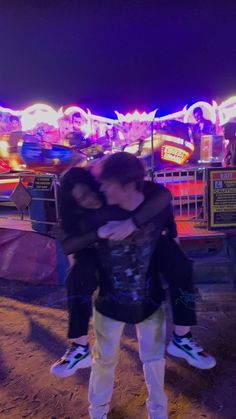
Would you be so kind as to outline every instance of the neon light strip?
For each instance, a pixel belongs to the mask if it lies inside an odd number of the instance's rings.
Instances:
[[[0,112],[3,113],[10,113],[12,115],[16,116],[20,116],[22,113],[22,111],[16,111],[9,108],[5,108],[0,106]]]
[[[230,120],[231,118],[236,117],[236,96],[232,96],[218,105],[214,100],[212,104],[202,101],[198,101],[187,109],[186,105],[183,110],[159,117],[158,116],[154,119],[156,113],[156,109],[149,113],[145,112],[141,113],[136,110],[132,113],[123,114],[116,111],[115,112],[117,119],[113,118],[108,118],[103,116],[92,114],[89,110],[85,111],[81,108],[77,106],[71,106],[63,110],[62,106],[59,110],[54,110],[51,106],[41,103],[35,104],[26,108],[23,110],[15,110],[0,106],[0,113],[7,113],[24,118],[27,115],[32,116],[33,113],[42,112],[42,122],[46,122],[52,124],[56,129],[58,126],[57,120],[72,113],[79,112],[87,119],[91,119],[103,123],[117,124],[121,122],[127,122],[140,121],[149,122],[153,120],[157,121],[163,121],[177,119],[187,122],[190,116],[191,118],[193,109],[199,106],[205,108],[210,115],[210,118],[213,123],[216,123],[218,118],[219,125],[222,125]],[[46,121],[44,117],[47,113],[52,117],[46,117]],[[23,124],[27,126],[27,121]]]
[[[163,121],[175,119],[180,119],[184,118],[184,116],[186,112],[187,107],[186,105],[182,111],[180,111],[170,114],[160,117],[155,118],[155,121]]]
[[[234,96],[222,102],[218,107],[219,125],[221,126],[228,122],[231,119],[235,117],[236,117],[236,96]]]
[[[116,111],[114,111],[117,116],[118,120],[121,122],[143,121],[148,122],[153,121],[156,113],[157,111],[157,109],[155,109],[155,110],[149,113],[144,112],[142,113],[136,110],[132,113],[128,113],[125,115]]]

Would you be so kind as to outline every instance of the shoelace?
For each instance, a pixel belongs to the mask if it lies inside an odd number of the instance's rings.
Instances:
[[[193,349],[197,350],[197,352],[202,352],[203,350],[203,348],[198,344],[197,340],[193,338],[189,338],[188,341],[190,342],[191,346]]]
[[[62,359],[66,359],[67,357],[68,356],[72,354],[76,349],[75,345],[71,345],[66,351],[63,357],[62,358]],[[77,346],[79,346],[78,344]]]

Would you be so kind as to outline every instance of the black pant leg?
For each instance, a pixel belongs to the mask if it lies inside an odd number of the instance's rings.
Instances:
[[[67,298],[67,302],[69,315],[68,328],[68,338],[73,339],[88,334],[89,321],[92,311],[92,296],[97,287],[96,265],[92,259],[85,266],[84,261],[78,259],[78,260],[69,272],[66,280]]]
[[[162,235],[156,246],[152,260],[152,263],[154,275],[158,275],[159,271],[163,275],[169,286],[173,317],[173,323],[176,325],[182,325],[191,326],[196,324],[195,299],[193,280],[193,271],[192,262],[185,254],[177,243],[171,238]]]

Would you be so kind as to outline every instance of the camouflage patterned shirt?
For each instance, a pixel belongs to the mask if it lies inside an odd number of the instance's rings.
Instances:
[[[172,212],[172,208],[170,205],[149,223],[143,226],[131,236],[124,240],[119,242],[104,240],[99,242],[98,249],[99,257],[104,273],[100,280],[99,293],[95,303],[96,309],[105,316],[129,323],[137,323],[142,321],[149,316],[159,307],[163,297],[163,293],[157,280],[148,275],[148,270],[152,254],[156,244],[159,238],[164,225]]]

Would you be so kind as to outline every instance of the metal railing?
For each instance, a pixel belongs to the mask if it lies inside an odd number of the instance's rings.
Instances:
[[[159,171],[154,172],[154,181],[164,185],[171,191],[173,198],[173,203],[175,215],[178,219],[184,221],[198,220],[207,221],[206,203],[206,196],[205,192],[206,184],[206,168],[192,167],[194,168],[187,168]]]
[[[186,221],[199,220],[206,221],[207,219],[205,185],[206,187],[206,168],[182,168],[178,169],[158,171],[154,172],[154,181],[167,187],[172,192],[174,210],[176,218],[180,221]],[[28,221],[32,224],[56,225],[59,221],[59,213],[58,190],[59,178],[57,175],[29,173],[20,172],[16,174],[0,174],[0,183],[5,181],[11,185],[11,180],[15,182],[15,187],[20,183],[24,185],[31,196],[31,202],[25,211],[19,211],[20,219]],[[55,220],[39,219],[31,216],[30,209],[34,201],[50,202],[54,203]],[[43,192],[43,190],[36,190],[33,186],[35,177],[40,178],[46,178],[51,179],[52,184],[51,191],[52,193],[50,197],[36,192]],[[11,203],[11,195],[3,201]],[[4,216],[9,219],[9,213]],[[0,217],[4,218],[1,212]]]
[[[0,186],[3,185],[5,189],[10,188],[4,192],[8,192],[8,195],[1,193],[0,201],[1,209],[0,215],[1,219],[7,219],[16,220],[16,215],[22,220],[32,224],[52,225],[50,226],[57,225],[59,221],[59,213],[58,190],[59,179],[57,175],[49,174],[43,174],[19,172],[18,173],[0,174]],[[38,219],[32,215],[32,210],[31,212],[32,204],[37,201],[42,202],[50,202],[54,203],[53,208],[53,220],[48,220],[45,214],[45,219],[40,219],[42,216]],[[24,187],[31,197],[30,203],[23,208],[19,209],[19,207],[14,200],[13,193],[20,184],[24,186]],[[50,189],[34,189],[34,182],[35,178],[40,179],[49,179],[51,183]],[[12,216],[11,212],[6,210],[6,206],[16,206],[17,212]]]

